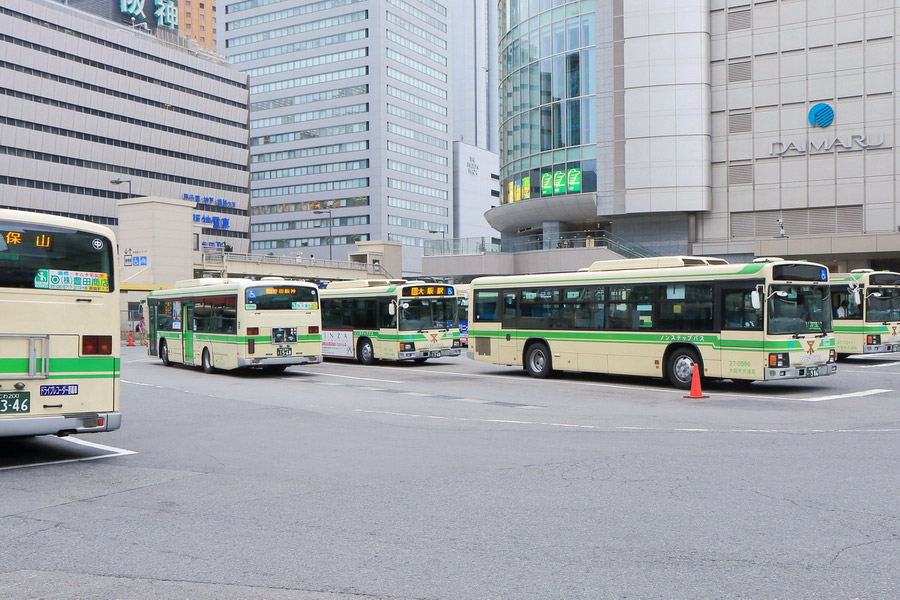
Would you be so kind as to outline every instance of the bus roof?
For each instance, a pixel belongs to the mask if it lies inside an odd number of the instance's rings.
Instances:
[[[588,271],[613,271],[639,269],[664,268],[692,266],[728,264],[727,260],[719,258],[692,256],[662,256],[631,259],[619,259],[596,261],[587,268]]]
[[[208,292],[235,291],[249,287],[277,284],[285,284],[293,286],[300,286],[318,289],[315,284],[308,282],[293,280],[277,277],[268,277],[258,280],[243,278],[202,278],[176,281],[174,288],[156,290],[149,292],[148,297],[175,297],[190,294]]]
[[[870,269],[857,269],[847,273],[831,273],[829,277],[832,284],[833,283],[858,282],[881,286],[891,286],[900,285],[900,273],[886,270],[881,271],[877,271]]]
[[[706,257],[656,257],[660,266],[654,265],[651,259],[623,259],[611,261],[597,261],[588,269],[575,272],[568,272],[522,275],[480,277],[472,281],[472,286],[509,284],[516,285],[525,285],[531,283],[541,283],[562,285],[596,281],[623,281],[648,282],[656,280],[679,280],[702,279],[714,276],[735,277],[761,277],[778,265],[798,264],[811,265],[824,268],[821,264],[802,261],[758,262],[739,264],[730,264],[722,259],[711,259]],[[614,262],[613,268],[593,268],[601,262]],[[690,258],[701,260],[683,260]]]
[[[0,220],[16,221],[34,224],[39,224],[62,228],[73,229],[103,235],[115,243],[116,239],[114,232],[108,227],[87,221],[44,213],[0,208]]]
[[[408,283],[407,280],[401,279],[390,280],[388,279],[366,279],[364,280],[354,280],[332,281],[327,284],[326,289],[334,290],[339,289],[353,289],[377,287],[388,287],[394,285],[402,285]]]

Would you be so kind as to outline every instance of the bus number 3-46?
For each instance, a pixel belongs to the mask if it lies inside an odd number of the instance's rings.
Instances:
[[[28,408],[29,399],[25,398],[20,399],[16,399],[11,402],[6,398],[0,398],[0,413],[15,412],[29,412],[29,406]]]

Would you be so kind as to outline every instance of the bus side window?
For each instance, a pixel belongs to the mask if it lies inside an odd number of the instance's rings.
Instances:
[[[474,319],[477,321],[493,321],[497,320],[497,305],[499,298],[499,292],[495,291],[476,291],[474,298]]]

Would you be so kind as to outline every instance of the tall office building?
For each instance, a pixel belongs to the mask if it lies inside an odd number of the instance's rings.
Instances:
[[[217,47],[217,0],[179,0],[179,28],[181,35],[190,38],[203,47],[215,51]]]
[[[0,184],[0,206],[58,214],[117,226],[117,200],[137,195],[176,198],[192,206],[192,218],[199,230],[197,246],[229,246],[240,252],[248,251],[248,79],[223,61],[156,38],[152,28],[127,27],[55,2],[40,0],[5,0],[0,9]],[[111,0],[103,8],[121,8],[124,4]]]
[[[447,7],[434,0],[244,0],[219,4],[219,46],[236,68],[251,76],[251,246],[255,251],[343,259],[359,240],[388,240],[402,243],[406,273],[419,272],[424,243],[437,233],[449,233],[452,219]]]
[[[846,2],[842,0],[593,0],[502,0],[500,7],[502,205],[488,212],[488,221],[502,232],[507,247],[523,236],[533,236],[546,248],[557,248],[561,240],[575,244],[597,229],[607,230],[651,252],[720,255],[741,259],[765,254],[816,259],[841,269],[863,266],[897,266],[900,244],[897,197],[899,156],[894,146],[898,108],[898,39],[895,31],[900,16],[897,2]]]

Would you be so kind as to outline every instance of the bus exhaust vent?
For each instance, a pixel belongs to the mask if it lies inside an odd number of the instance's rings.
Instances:
[[[373,287],[384,287],[394,285],[401,285],[407,283],[407,281],[402,279],[393,280],[385,279],[368,279],[366,280],[355,280],[333,281],[328,284],[326,289],[351,289]]]
[[[475,352],[480,356],[491,356],[491,349],[490,338],[484,337],[474,337],[475,345]]]
[[[712,265],[724,265],[728,264],[727,260],[721,258],[692,256],[665,256],[663,257],[653,257],[630,259],[623,259],[599,261],[594,262],[587,270],[592,271],[611,271],[641,269],[703,266]]]
[[[245,280],[242,278],[197,278],[199,279],[181,280],[176,282],[174,287],[179,288],[183,288],[205,286],[217,285],[234,283]]]

